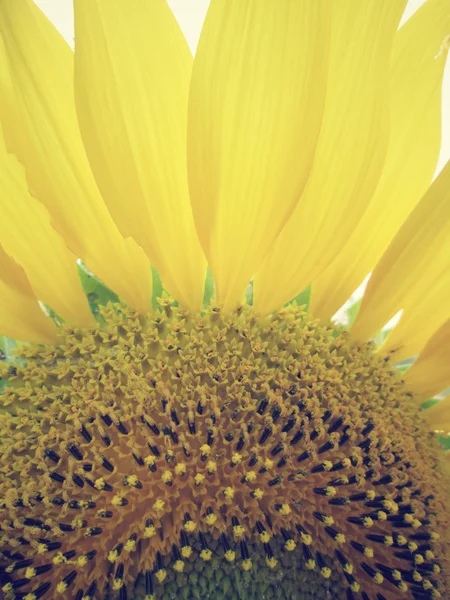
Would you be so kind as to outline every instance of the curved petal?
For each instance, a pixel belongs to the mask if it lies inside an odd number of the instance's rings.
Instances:
[[[134,0],[132,9],[128,0],[75,0],[75,77],[77,109],[85,146],[98,184],[112,213],[124,234],[133,236],[142,246],[159,272],[166,288],[179,300],[193,309],[199,309],[202,303],[206,273],[206,262],[197,237],[188,192],[186,165],[187,102],[192,59],[188,46],[165,0]]]
[[[416,394],[419,400],[425,400],[432,397],[450,386],[450,320],[449,318],[429,340],[418,358],[406,372],[404,376],[406,386]]]
[[[383,354],[394,354],[394,361],[401,361],[419,354],[433,334],[450,315],[449,303],[450,299],[450,278],[448,274],[450,263],[436,277],[430,284],[430,289],[426,290],[424,295],[417,298],[417,300],[404,310],[398,323],[389,334],[379,349]]]
[[[51,320],[44,315],[32,291],[23,269],[11,258],[5,252],[0,245],[0,333],[14,339],[38,343],[54,343],[56,339],[56,329]]]
[[[240,300],[251,278],[292,211],[305,185],[314,154],[323,111],[328,55],[330,2],[321,0],[279,0],[275,2],[256,2],[248,0],[212,0],[203,28],[194,62],[189,102],[188,139],[188,161],[189,183],[198,233],[213,274],[218,302],[227,309]]]
[[[318,144],[308,183],[293,213],[255,277],[254,291],[256,307],[263,312],[270,312],[291,299],[307,286],[329,263],[343,246],[364,212],[377,185],[385,158],[388,140],[388,66],[395,33],[405,5],[404,0],[340,0],[332,12],[330,63],[324,116]]]
[[[29,194],[23,169],[14,156],[8,154],[2,140],[0,140],[0,184],[2,191],[2,198],[0,202],[0,236],[5,252],[15,260],[24,270],[35,296],[55,310],[58,315],[80,325],[91,325],[94,321],[76,269],[76,257],[67,249],[61,236],[53,229],[48,212],[44,206]]]
[[[446,52],[438,53],[442,41],[450,29],[450,13],[448,0],[428,0],[399,31],[395,38],[390,77],[390,137],[387,157],[380,181],[368,208],[344,247],[335,259],[313,283],[310,310],[317,317],[327,319],[333,315],[373,268],[404,221],[425,192],[431,182],[437,163],[441,142],[441,89],[445,63]]]
[[[135,243],[131,250],[119,232],[99,193],[86,156],[78,126],[73,93],[73,53],[54,27],[31,0],[1,0],[0,5],[0,30],[3,38],[6,64],[13,87],[14,102],[9,94],[0,96],[0,111],[7,146],[25,166],[28,183],[34,195],[44,203],[50,212],[52,223],[74,253],[83,260],[94,273],[124,299],[143,312],[148,309],[151,272],[148,264],[142,265],[141,251]],[[3,71],[1,76],[2,86],[7,77]]]
[[[373,272],[362,300],[360,309],[351,330],[352,337],[362,340],[368,340],[399,311],[403,310],[409,325],[405,330],[402,326],[402,342],[408,350],[407,355],[410,351],[419,352],[432,333],[449,317],[448,291],[450,287],[450,163],[449,161],[399,231]],[[422,314],[424,307],[429,316],[421,323],[416,319],[411,319],[409,315]],[[413,347],[407,348],[411,338],[416,340]],[[419,326],[422,330],[418,339],[415,330]],[[440,292],[447,290],[447,298],[442,296]],[[386,340],[390,345],[390,335]]]

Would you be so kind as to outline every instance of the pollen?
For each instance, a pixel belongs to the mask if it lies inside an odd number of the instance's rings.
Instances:
[[[294,540],[293,539],[289,539],[286,543],[285,545],[285,549],[288,551],[292,551],[295,550],[296,546],[296,544]]]
[[[279,510],[280,514],[284,516],[287,516],[292,512],[290,507],[289,504],[285,503],[283,504],[282,504],[280,509]]]
[[[208,561],[210,561],[212,557],[212,551],[209,549],[205,549],[201,551],[200,556],[203,560]]]
[[[270,534],[266,531],[265,531],[260,534],[260,538],[261,542],[265,543],[269,543],[271,538]]]
[[[233,562],[235,559],[236,554],[235,553],[233,550],[227,550],[224,555],[225,559],[229,562]]]
[[[217,520],[217,515],[213,514],[215,513],[211,513],[206,516],[205,521],[207,524],[211,526],[214,525]]]
[[[373,345],[351,341],[345,330],[317,322],[294,304],[264,318],[244,304],[226,315],[213,305],[195,316],[166,298],[157,309],[144,316],[118,303],[101,308],[98,326],[88,329],[62,328],[56,346],[22,345],[14,366],[1,367],[2,395],[0,458],[0,564],[4,599],[17,598],[155,599],[166,598],[247,598],[247,588],[257,597],[297,597],[300,587],[320,600],[332,592],[340,599],[376,597],[395,600],[401,592],[404,599],[448,597],[449,518],[445,503],[448,490],[438,444],[404,386],[401,375]]]
[[[201,484],[205,479],[205,475],[204,475],[201,473],[197,473],[194,477],[194,481],[197,486]]]
[[[175,560],[174,567],[175,571],[180,572],[180,573],[184,571],[185,565],[185,563],[181,560],[177,560],[176,562]]]
[[[185,558],[189,558],[192,554],[193,551],[191,547],[189,546],[183,546],[181,550],[181,555]]]

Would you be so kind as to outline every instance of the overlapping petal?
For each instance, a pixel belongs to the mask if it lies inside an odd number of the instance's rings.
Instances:
[[[359,340],[369,339],[399,311],[404,310],[400,322],[387,339],[383,351],[394,352],[397,360],[418,354],[435,331],[448,319],[450,312],[448,300],[450,296],[450,163],[449,161],[399,231],[373,272],[362,301],[360,310],[352,327],[352,335]]]
[[[447,319],[428,341],[418,358],[408,370],[405,374],[405,381],[407,386],[415,392],[416,397],[420,400],[425,400],[450,387],[450,319]],[[450,407],[450,402],[447,400],[446,404],[440,405]],[[450,411],[447,415],[450,421]]]
[[[142,251],[134,242],[124,242],[100,195],[90,169],[79,130],[75,108],[73,84],[73,53],[57,31],[31,0],[5,0],[0,3],[0,30],[6,55],[0,64],[9,71],[1,75],[2,82],[11,81],[12,89],[0,98],[0,111],[7,145],[19,158],[25,168],[30,190],[48,207],[52,223],[74,253],[83,259],[91,270],[123,298],[143,312],[149,306],[150,266],[144,263]]]
[[[201,242],[214,276],[218,301],[227,308],[239,301],[257,268],[291,213],[305,185],[315,150],[322,117],[328,61],[330,2],[321,0],[255,2],[248,0],[212,0],[203,28],[194,62],[189,102],[188,143],[189,181],[194,213]]]
[[[75,0],[75,75],[77,110],[87,152],[99,187],[116,221],[125,235],[132,235],[142,246],[159,272],[166,288],[182,303],[194,309],[201,308],[206,272],[206,263],[196,234],[188,192],[186,162],[187,101],[192,59],[188,46],[165,0],[134,0],[131,7],[128,0]]]
[[[311,309],[314,315],[326,319],[332,316],[375,266],[400,226],[428,188],[435,170],[441,145],[441,91],[446,55],[445,49],[440,53],[440,45],[450,29],[450,12],[447,0],[428,0],[399,31],[394,42],[390,78],[390,135],[388,152],[380,181],[366,211],[345,245],[335,259],[314,282],[311,300]]]
[[[53,229],[47,209],[37,200],[31,196],[28,190],[23,169],[14,156],[8,153],[2,140],[0,138],[0,184],[2,192],[2,199],[0,203],[0,239],[5,252],[23,268],[35,297],[49,305],[60,316],[81,325],[90,325],[94,320],[79,279],[76,266],[76,258],[66,246],[62,237]]]
[[[389,92],[388,69],[394,36],[405,5],[401,0],[370,0],[362,3],[357,0],[343,0],[333,5],[329,70],[325,110],[318,144],[307,185],[293,213],[255,277],[255,303],[259,311],[270,312],[291,299],[305,288],[327,265],[344,245],[364,212],[377,185],[385,158],[388,140],[388,96]]]
[[[50,319],[46,317],[41,309],[22,268],[9,256],[5,252],[0,244],[0,329],[2,334],[14,339],[40,343],[54,343],[56,339],[56,330]]]

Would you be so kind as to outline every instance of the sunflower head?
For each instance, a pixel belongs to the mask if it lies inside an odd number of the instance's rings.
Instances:
[[[22,346],[15,367],[5,366],[2,373],[9,383],[2,396],[8,409],[3,419],[5,442],[2,448],[3,519],[9,580],[3,587],[6,594],[23,587],[33,595],[51,585],[58,592],[93,597],[95,590],[117,592],[121,598],[142,577],[146,595],[164,596],[180,586],[187,597],[206,597],[212,590],[225,596],[231,590],[243,597],[259,597],[278,582],[285,597],[296,597],[302,580],[323,599],[331,587],[353,592],[416,591],[427,585],[436,596],[440,587],[448,527],[445,509],[446,480],[439,472],[439,450],[413,406],[399,374],[370,345],[352,342],[345,330],[320,324],[294,305],[263,319],[245,304],[226,314],[213,304],[200,315],[173,305],[166,297],[159,309],[145,316],[115,303],[101,309],[102,325],[92,329],[64,327],[56,346]]]

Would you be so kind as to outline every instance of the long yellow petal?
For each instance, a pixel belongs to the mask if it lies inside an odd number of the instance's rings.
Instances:
[[[407,387],[417,394],[418,398],[422,400],[432,397],[450,386],[450,319],[448,319],[432,337],[428,342],[418,358],[409,369],[405,372],[405,380]]]
[[[429,186],[437,163],[441,142],[441,88],[446,56],[445,49],[439,54],[441,42],[450,30],[450,12],[448,0],[428,0],[399,31],[395,38],[390,77],[390,137],[387,158],[379,184],[367,210],[346,244],[336,258],[313,283],[310,308],[315,316],[326,319],[332,316],[375,266],[397,231]]]
[[[270,312],[292,298],[311,282],[326,266],[343,246],[364,212],[379,180],[386,153],[388,140],[388,68],[393,40],[405,4],[404,0],[339,0],[332,10],[330,61],[324,117],[316,153],[306,188],[291,217],[278,238],[255,278],[254,290],[256,306],[263,312]]]
[[[434,332],[449,316],[448,293],[450,286],[450,162],[448,162],[397,234],[371,275],[360,309],[351,331],[353,337],[362,340],[369,339],[399,311],[404,310],[406,326],[401,326],[402,334],[395,340],[405,346],[402,355],[419,352],[427,340]],[[419,326],[423,330],[419,336],[415,331]],[[417,317],[424,317],[428,315],[421,323]],[[387,340],[388,347],[390,343],[390,335]],[[441,295],[447,290],[446,297]]]
[[[134,0],[131,9],[129,0],[75,0],[75,69],[76,97],[79,120],[88,155],[99,186],[108,205],[123,233],[133,236],[142,246],[159,272],[165,286],[178,300],[194,309],[201,308],[206,272],[206,262],[197,237],[189,199],[186,168],[187,105],[192,56],[180,29],[165,0]]]
[[[0,237],[5,252],[15,260],[24,270],[35,296],[55,310],[58,315],[79,325],[90,325],[94,320],[78,276],[76,265],[76,257],[66,247],[62,238],[52,227],[47,209],[37,200],[29,194],[22,166],[13,155],[9,154],[0,138],[0,185],[2,192],[0,203]]]
[[[51,320],[45,316],[34,296],[23,269],[12,259],[8,256],[0,244],[0,334],[15,339],[38,343],[54,343],[56,339],[56,329]]]
[[[52,223],[74,253],[83,260],[92,271],[125,300],[141,311],[148,310],[151,272],[148,264],[143,265],[141,249],[134,243],[125,242],[101,198],[88,162],[78,127],[74,98],[73,79],[73,52],[32,0],[1,0],[0,5],[0,29],[4,44],[5,57],[15,96],[15,104],[7,94],[0,97],[0,115],[8,148],[17,155],[25,167],[30,189],[46,206],[50,212]],[[124,204],[130,206],[133,202],[132,196],[124,195]],[[6,76],[3,71],[0,78],[4,82]]]
[[[450,260],[447,267],[440,273],[435,280],[430,283],[430,289],[421,297],[417,297],[415,302],[411,303],[403,312],[399,322],[385,340],[379,351],[385,354],[393,354],[396,361],[404,360],[419,354],[433,334],[450,315],[450,309],[448,305],[450,298],[450,277],[448,273],[450,266]]]
[[[212,0],[205,21],[194,62],[189,103],[188,142],[188,169],[193,208],[200,239],[214,276],[218,300],[226,309],[239,301],[253,275],[292,211],[305,185],[312,161],[322,117],[328,56],[330,4],[327,0],[269,1],[233,0]]]

